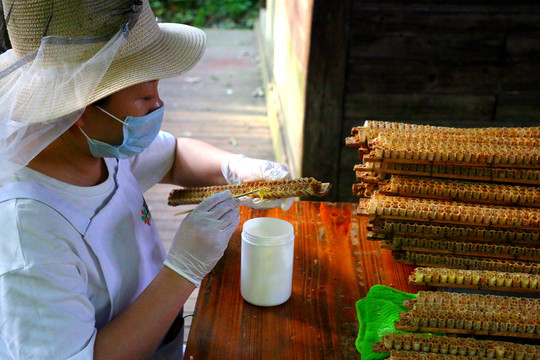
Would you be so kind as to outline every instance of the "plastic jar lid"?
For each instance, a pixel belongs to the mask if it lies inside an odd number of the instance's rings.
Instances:
[[[289,242],[294,239],[294,229],[291,223],[284,220],[270,217],[261,217],[247,220],[243,226],[242,239],[254,245],[265,246],[272,246],[281,245]]]

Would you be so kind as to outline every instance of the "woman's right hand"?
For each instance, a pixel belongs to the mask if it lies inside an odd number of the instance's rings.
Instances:
[[[222,256],[232,235],[240,222],[239,209],[239,200],[231,197],[231,192],[227,190],[209,197],[199,204],[184,220],[179,227],[175,235],[166,260],[165,265],[181,275],[198,287],[205,276],[211,271]]]

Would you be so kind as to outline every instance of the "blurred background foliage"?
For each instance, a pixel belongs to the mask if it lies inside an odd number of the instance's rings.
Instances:
[[[161,22],[176,22],[191,25],[198,27],[209,27],[230,29],[235,28],[252,28],[255,20],[258,15],[259,0],[150,0],[150,4],[155,14]]]

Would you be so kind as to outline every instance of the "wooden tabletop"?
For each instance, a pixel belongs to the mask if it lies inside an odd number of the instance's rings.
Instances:
[[[294,202],[291,209],[285,213],[281,209],[255,210],[241,206],[241,224],[248,219],[266,216],[284,219],[292,223],[295,229],[295,248],[293,272],[293,285],[291,298],[283,304],[275,307],[257,307],[243,300],[240,293],[240,271],[241,225],[236,231],[224,256],[213,271],[206,277],[201,286],[188,340],[184,359],[191,360],[225,359],[229,360],[356,359],[360,357],[354,344],[358,331],[358,323],[355,305],[356,301],[364,297],[372,285],[381,284],[405,291],[416,292],[421,288],[407,284],[407,277],[414,267],[395,263],[389,251],[380,249],[379,243],[366,240],[366,218],[353,214],[356,204],[315,202]]]

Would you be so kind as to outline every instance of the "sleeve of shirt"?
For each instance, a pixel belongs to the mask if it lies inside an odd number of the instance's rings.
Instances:
[[[0,358],[18,359],[93,359],[94,344],[97,331],[95,327],[95,310],[87,293],[88,279],[86,269],[79,258],[71,249],[67,237],[72,235],[69,230],[75,231],[59,214],[41,203],[25,201],[27,212],[35,215],[21,218],[16,200],[0,204],[3,215],[3,225],[0,230],[0,337],[2,341],[0,345]]]
[[[96,334],[94,322],[94,308],[83,292],[81,277],[77,270],[74,266],[61,264],[43,264],[20,269],[0,276],[0,310],[3,320],[0,330],[0,334],[13,358],[20,359],[93,359],[93,351]]]
[[[130,159],[132,172],[139,184],[143,192],[145,192],[162,179],[169,171],[174,163],[176,144],[176,138],[171,134],[160,130],[158,135],[151,145],[140,154]]]

